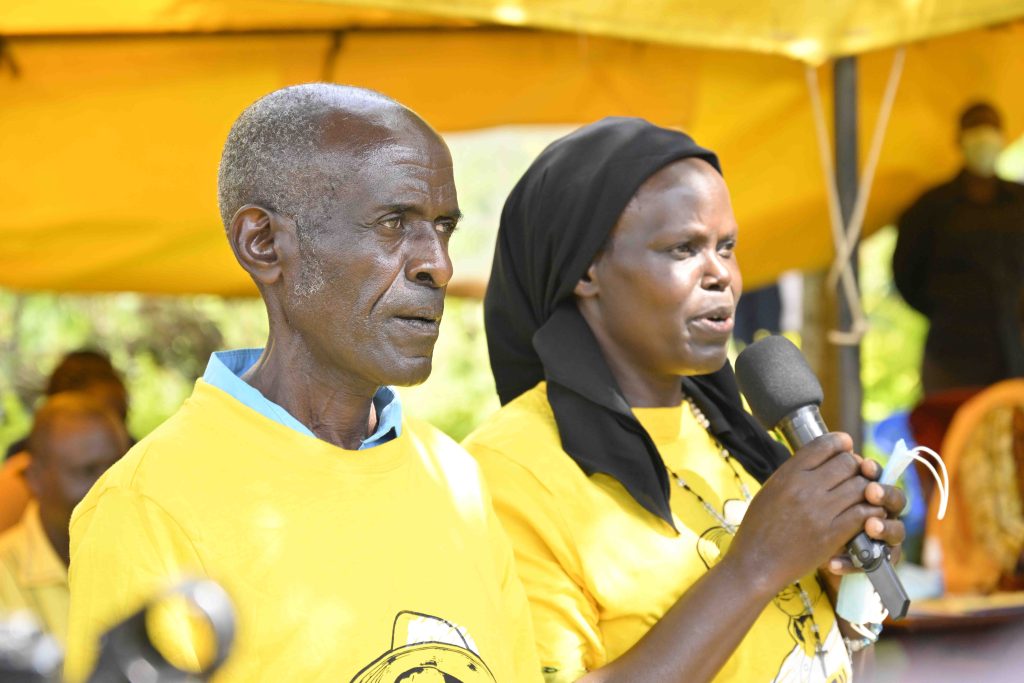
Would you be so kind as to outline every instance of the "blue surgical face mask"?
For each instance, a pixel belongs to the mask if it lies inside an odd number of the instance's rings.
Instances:
[[[969,128],[961,133],[960,140],[960,145],[963,152],[967,169],[977,176],[988,178],[995,175],[997,161],[1004,147],[1003,133],[996,127],[989,125],[981,125]]]

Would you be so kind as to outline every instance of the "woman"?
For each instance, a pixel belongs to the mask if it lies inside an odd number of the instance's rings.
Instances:
[[[849,680],[852,670],[829,600],[815,574],[819,566],[849,567],[835,555],[861,528],[893,545],[902,541],[903,526],[885,515],[902,507],[902,495],[865,478],[877,475],[877,466],[850,455],[850,437],[836,433],[817,440],[791,457],[744,412],[725,353],[742,281],[733,253],[737,228],[716,157],[686,136],[637,119],[610,119],[592,124],[550,145],[526,172],[505,204],[484,310],[491,362],[503,408],[470,435],[464,445],[478,457],[516,551],[518,568],[530,598],[542,665],[549,681]]]

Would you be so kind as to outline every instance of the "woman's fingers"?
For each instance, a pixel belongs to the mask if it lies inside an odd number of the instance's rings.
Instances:
[[[832,509],[836,515],[859,503],[870,502],[866,500],[865,492],[866,488],[870,483],[862,477],[858,475],[850,478],[836,486],[828,492],[829,498],[832,502]]]
[[[876,517],[872,517],[867,520],[864,525],[864,531],[870,537],[882,541],[891,546],[899,546],[905,539],[906,534],[905,527],[902,521],[894,519],[888,519],[884,520]]]
[[[889,517],[897,517],[903,510],[907,504],[907,500],[904,492],[897,488],[892,486],[883,485],[876,482],[870,482],[865,489],[865,498],[869,503],[883,507],[887,512]]]
[[[880,464],[873,460],[862,458],[860,465],[861,467],[861,474],[866,478],[873,481],[877,481],[881,475],[882,471]]]
[[[827,564],[826,569],[831,573],[837,575],[844,575],[854,573],[860,571],[854,564],[851,558],[847,554],[833,556]]]
[[[843,451],[837,453],[812,471],[816,485],[821,486],[823,490],[830,491],[852,480],[860,480],[862,492],[863,486],[869,482],[859,475],[860,471],[860,465],[856,457],[850,451]]]
[[[870,505],[864,501],[851,506],[834,518],[831,527],[833,533],[837,541],[833,547],[847,543],[857,534],[864,530],[866,522],[871,518],[879,518],[884,517],[884,510],[879,507]]]
[[[841,432],[832,432],[818,437],[796,451],[791,461],[793,465],[805,470],[813,470],[829,462],[835,455],[852,451],[852,440],[849,435]]]

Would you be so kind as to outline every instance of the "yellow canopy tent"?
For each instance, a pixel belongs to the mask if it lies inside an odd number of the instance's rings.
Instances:
[[[1004,110],[1011,135],[1024,125],[1024,25],[1004,23],[1024,14],[1021,0],[885,0],[832,2],[660,0],[644,3],[598,0],[288,2],[284,0],[8,0],[0,6],[0,244],[0,285],[23,289],[241,294],[254,291],[244,273],[235,265],[220,230],[214,192],[219,148],[235,115],[259,95],[290,83],[328,79],[376,88],[410,105],[441,131],[452,131],[515,123],[581,123],[611,114],[635,115],[684,128],[721,155],[742,231],[740,256],[748,286],[767,282],[784,269],[825,267],[833,256],[822,175],[804,68],[835,56],[869,50],[860,60],[862,122],[873,123],[891,60],[890,46],[913,40],[882,154],[866,224],[869,229],[888,222],[918,191],[956,171],[953,127],[956,113],[968,99],[987,98]]]

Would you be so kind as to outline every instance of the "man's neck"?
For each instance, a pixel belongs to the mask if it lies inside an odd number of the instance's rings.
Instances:
[[[282,407],[324,441],[349,450],[357,450],[364,439],[376,429],[378,417],[372,401],[378,387],[346,375],[337,369],[319,364],[308,350],[293,342],[279,342],[272,335],[261,357],[241,378],[262,393],[265,397]]]
[[[41,517],[43,530],[51,546],[66,568],[70,563],[70,558],[69,554],[70,544],[68,524],[48,524],[45,519]]]
[[[964,191],[967,198],[972,202],[978,204],[990,204],[995,200],[998,190],[998,178],[994,176],[988,177],[980,176],[973,173],[969,170],[965,169],[963,175]]]

